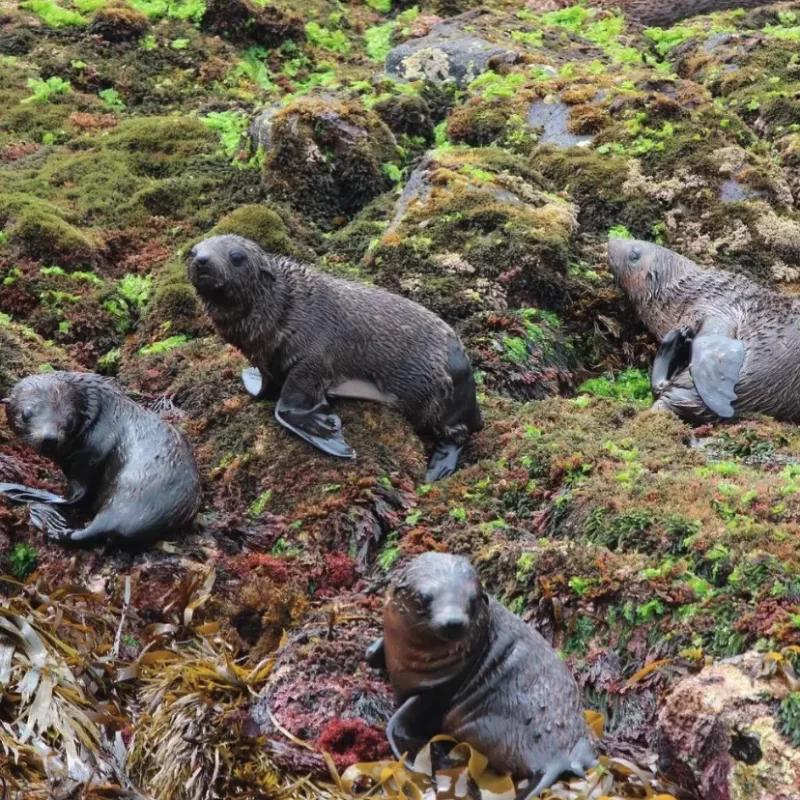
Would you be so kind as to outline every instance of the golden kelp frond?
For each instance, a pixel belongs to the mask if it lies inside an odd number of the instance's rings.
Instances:
[[[29,594],[36,602],[35,606],[23,595],[18,595],[0,610],[0,687],[5,708],[0,714],[0,773],[7,779],[9,788],[25,790],[25,797],[35,797],[38,788],[46,798],[52,787],[84,787],[89,797],[96,788],[130,790],[130,783],[124,776],[125,748],[118,734],[113,744],[101,724],[114,715],[86,691],[87,683],[102,674],[104,664],[97,654],[76,649],[64,641],[82,627],[76,607],[64,608],[59,600],[33,591]]]
[[[451,800],[475,798],[479,793],[481,800],[513,800],[523,786],[515,784],[509,777],[497,775],[488,766],[486,758],[466,743],[459,743],[447,736],[436,736],[417,754],[413,771],[400,762],[394,761],[355,764],[346,770],[339,785],[351,797],[378,797],[384,800],[428,800],[434,796]],[[646,764],[636,763],[620,758],[600,757],[598,766],[584,777],[560,782],[539,795],[544,800],[632,800],[639,798],[654,800],[675,800],[676,789],[658,775],[654,758]],[[587,712],[597,731],[603,716]],[[452,746],[444,754],[437,748],[447,743]]]

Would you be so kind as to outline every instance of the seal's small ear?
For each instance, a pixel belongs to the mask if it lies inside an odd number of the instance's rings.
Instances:
[[[261,262],[259,265],[259,276],[263,279],[270,285],[275,282],[276,276],[276,272],[273,266],[268,263]]]

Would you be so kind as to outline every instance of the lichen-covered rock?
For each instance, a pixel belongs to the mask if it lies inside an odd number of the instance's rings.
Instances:
[[[263,5],[254,3],[249,0],[209,0],[201,24],[204,31],[216,34],[237,42],[249,42],[266,47],[278,47],[285,42],[300,39],[303,35],[303,22],[300,16],[289,13],[272,5]]]
[[[100,8],[96,11],[89,28],[90,32],[101,36],[109,42],[122,42],[136,40],[146,32],[149,26],[149,21],[145,15],[123,0],[112,0],[114,1]]]
[[[681,787],[708,800],[762,800],[769,797],[797,800],[800,796],[800,753],[783,734],[775,707],[790,693],[786,682],[775,670],[775,663],[761,653],[749,652],[704,668],[699,674],[680,680],[672,690],[659,714],[655,737],[660,769],[680,783]]]
[[[504,45],[496,44],[471,34],[466,29],[476,16],[476,12],[468,12],[460,17],[455,17],[434,25],[426,36],[405,42],[392,49],[386,57],[386,72],[391,76],[404,80],[426,80],[435,83],[453,82],[459,86],[464,86],[489,69],[515,63],[520,60],[521,54],[517,49]]]
[[[478,311],[498,311],[521,306],[556,308],[565,300],[565,281],[571,237],[576,228],[576,207],[566,199],[548,192],[541,178],[521,160],[498,149],[471,150],[466,148],[430,152],[412,173],[396,205],[390,224],[376,244],[367,254],[363,263],[379,284],[417,300],[454,323]]]
[[[271,126],[272,146],[265,163],[264,176],[266,186],[271,195],[324,226],[331,227],[336,218],[348,218],[356,213],[378,195],[392,187],[392,182],[384,167],[397,161],[399,156],[394,135],[377,115],[355,102],[313,97],[299,98],[276,114]]]
[[[272,146],[272,135],[271,130],[274,117],[281,106],[273,105],[261,110],[252,120],[248,127],[248,135],[250,142],[251,149],[254,151],[263,150],[264,153],[269,152]]]

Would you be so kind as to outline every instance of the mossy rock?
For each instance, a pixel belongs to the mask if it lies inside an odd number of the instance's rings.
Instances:
[[[574,373],[576,362],[573,346],[561,328],[561,323],[555,315],[533,309],[497,313],[486,312],[469,319],[459,331],[467,348],[473,367],[479,374],[481,386],[490,391],[523,401],[571,393],[576,385]]]
[[[566,300],[565,281],[572,236],[576,227],[576,208],[566,199],[548,192],[544,181],[520,159],[497,148],[474,150],[464,148],[433,151],[413,172],[396,207],[391,223],[362,262],[377,283],[415,299],[454,324],[481,310],[502,311],[508,307],[534,306],[550,310],[562,308]]]
[[[42,371],[59,370],[70,370],[75,368],[74,363],[63,350],[44,340],[29,328],[9,321],[5,315],[0,315],[0,397],[5,397],[13,385],[26,376]]]
[[[90,266],[97,258],[97,243],[79,228],[73,226],[57,215],[44,212],[29,206],[13,219],[8,229],[10,242],[23,254],[29,257],[66,266]]]
[[[211,34],[219,35],[236,42],[248,42],[269,48],[278,48],[285,42],[304,39],[303,18],[273,6],[265,6],[246,0],[209,0],[201,24],[202,29]]]
[[[402,94],[384,99],[376,103],[373,109],[395,135],[405,135],[411,137],[418,137],[430,142],[433,138],[433,125],[430,106],[422,96],[415,94]]]
[[[149,20],[145,15],[123,0],[113,0],[96,11],[88,30],[93,34],[99,35],[108,41],[116,43],[136,40],[145,34],[149,27]]]
[[[266,186],[271,195],[325,227],[332,227],[334,219],[351,217],[378,195],[391,188],[392,182],[383,166],[398,162],[399,156],[394,136],[378,115],[355,102],[309,97],[298,99],[276,114],[272,124],[272,149],[266,159],[264,175]]]
[[[244,205],[222,218],[208,235],[235,234],[253,241],[268,253],[280,255],[309,258],[313,255],[310,250],[298,242],[290,233],[282,217],[278,212],[266,205]]]

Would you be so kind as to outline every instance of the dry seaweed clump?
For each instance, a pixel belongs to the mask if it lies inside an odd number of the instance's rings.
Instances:
[[[149,21],[146,15],[123,0],[111,0],[113,1],[97,9],[89,27],[91,33],[99,35],[108,41],[117,43],[136,40],[143,36],[149,27]]]
[[[364,265],[380,284],[426,305],[452,323],[465,318],[476,312],[528,306],[559,310],[566,299],[565,280],[577,210],[567,198],[548,192],[542,179],[521,160],[496,147],[477,150],[457,148],[432,151],[412,173],[396,206],[390,225],[366,255]]]
[[[399,159],[395,137],[376,114],[363,108],[360,103],[315,97],[297,99],[275,115],[271,128],[272,148],[266,159],[264,175],[267,188],[271,195],[327,228],[332,227],[338,220],[350,218],[377,196],[392,187],[391,169]]]

